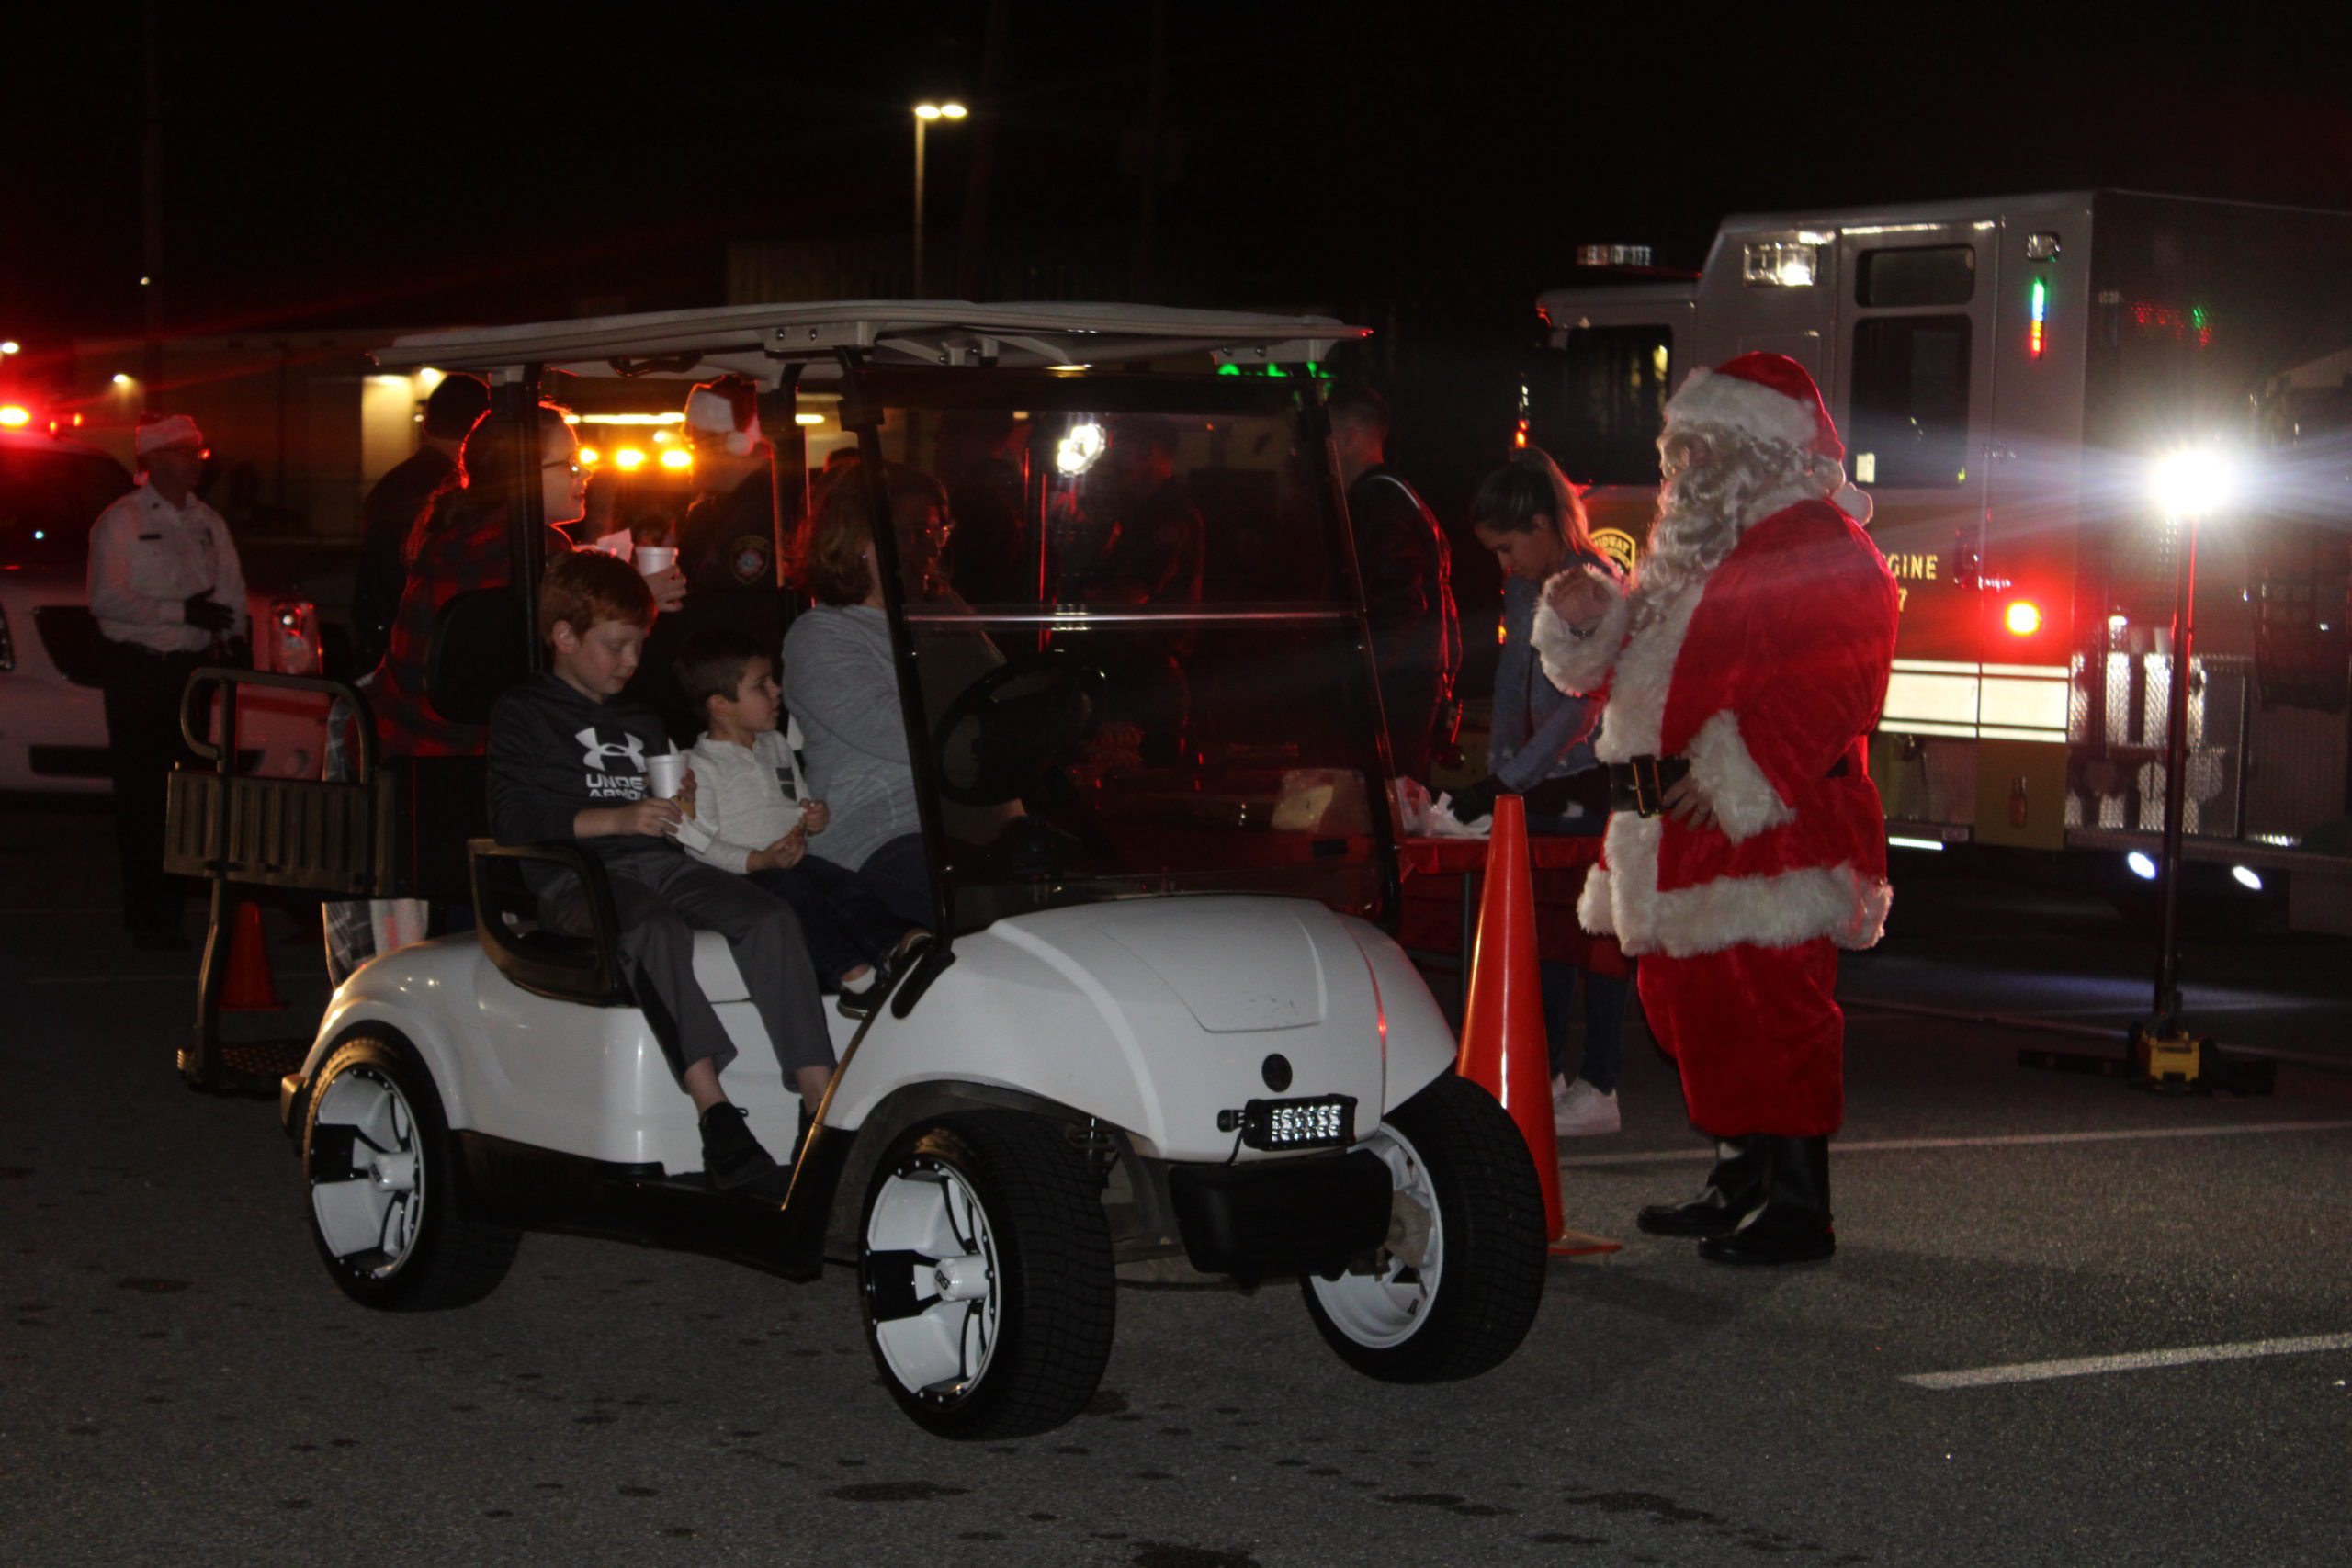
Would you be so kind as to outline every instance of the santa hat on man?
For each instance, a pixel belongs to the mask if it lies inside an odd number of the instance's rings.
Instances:
[[[729,375],[692,388],[684,412],[690,437],[696,445],[721,444],[730,456],[749,457],[763,439],[757,411],[757,386],[746,377]]]
[[[1713,369],[1696,368],[1666,406],[1666,423],[1690,432],[1724,431],[1752,439],[1792,446],[1837,470],[1838,482],[1824,494],[1860,523],[1868,523],[1872,506],[1866,493],[1844,480],[1842,467],[1845,448],[1814,379],[1799,362],[1784,355],[1750,351]]]
[[[134,444],[136,455],[142,458],[155,451],[180,446],[203,446],[204,443],[200,430],[192,418],[185,414],[143,417],[135,428]]]

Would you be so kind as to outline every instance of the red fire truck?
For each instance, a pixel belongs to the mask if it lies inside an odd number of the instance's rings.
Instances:
[[[2098,852],[2147,876],[2162,824],[2168,669],[2180,519],[2197,515],[2199,549],[2187,784],[2187,854],[2253,888],[2285,878],[2296,925],[2352,931],[2352,842],[2347,842],[2347,563],[2352,561],[2352,215],[2104,191],[1729,218],[1696,277],[1600,278],[1540,298],[1545,344],[1522,382],[1520,439],[1544,445],[1581,484],[1603,546],[1632,555],[1654,513],[1660,411],[1689,369],[1756,349],[1789,354],[1812,370],[1847,441],[1849,476],[1873,497],[1872,532],[1905,594],[1895,671],[1871,757],[1897,844]],[[2186,450],[2222,455],[2236,479],[2224,495],[2160,482]]]

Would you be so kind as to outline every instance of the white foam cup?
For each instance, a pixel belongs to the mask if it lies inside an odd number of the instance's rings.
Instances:
[[[634,555],[636,568],[642,576],[651,577],[667,570],[675,563],[678,552],[674,547],[640,545],[636,547]]]
[[[647,774],[650,792],[656,798],[668,799],[676,797],[682,789],[686,760],[683,753],[673,751],[652,755],[647,759]]]

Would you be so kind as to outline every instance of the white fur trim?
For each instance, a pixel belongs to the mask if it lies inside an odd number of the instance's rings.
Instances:
[[[1666,407],[1666,423],[1670,426],[1728,428],[1760,440],[1781,442],[1803,448],[1810,446],[1819,434],[1815,410],[1760,384],[1736,376],[1723,376],[1702,368],[1694,369]]]
[[[1874,513],[1874,504],[1868,493],[1850,482],[1842,486],[1828,498],[1831,503],[1844,513],[1857,524],[1863,526],[1868,526]]]
[[[1618,656],[1595,751],[1601,761],[1623,762],[1637,755],[1659,755],[1663,713],[1676,660],[1704,588],[1704,579],[1672,591],[1653,621],[1632,635]]]
[[[1617,813],[1610,818],[1604,845],[1610,870],[1589,875],[1578,909],[1580,922],[1596,934],[1614,934],[1628,955],[1661,953],[1676,957],[1696,956],[1742,944],[1783,948],[1826,936],[1849,951],[1872,946],[1882,934],[1892,892],[1883,881],[1867,879],[1850,864],[1802,869],[1759,877],[1724,877],[1687,888],[1661,892],[1657,886],[1657,855],[1666,819]]]
[[[1725,835],[1736,844],[1793,819],[1794,812],[1780,796],[1749,752],[1739,733],[1736,716],[1727,708],[1713,715],[1702,724],[1686,750],[1693,776],[1713,810]]]
[[[1612,935],[1616,932],[1611,893],[1611,874],[1605,867],[1596,865],[1589,873],[1577,904],[1577,918],[1584,930],[1594,935]]]
[[[1623,643],[1630,613],[1629,600],[1621,582],[1604,578],[1617,595],[1594,629],[1585,637],[1575,636],[1552,608],[1546,592],[1540,591],[1530,635],[1531,645],[1538,656],[1547,680],[1565,694],[1582,694],[1595,691],[1605,682]]]

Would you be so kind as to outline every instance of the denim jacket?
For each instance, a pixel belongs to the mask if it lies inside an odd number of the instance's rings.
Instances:
[[[1505,580],[1504,640],[1497,666],[1489,741],[1489,771],[1516,790],[1596,766],[1592,699],[1561,693],[1544,675],[1531,643],[1532,626],[1542,586],[1514,576]],[[1580,556],[1574,558],[1614,574],[1614,566],[1599,557]],[[1601,822],[1576,819],[1577,829],[1598,833]]]

